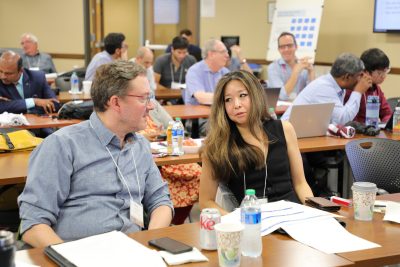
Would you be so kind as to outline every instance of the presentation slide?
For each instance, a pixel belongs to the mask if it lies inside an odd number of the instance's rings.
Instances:
[[[375,5],[374,28],[374,32],[385,32],[389,30],[396,31],[400,31],[400,0],[375,0]]]
[[[306,0],[295,3],[291,0],[278,0],[276,6],[271,31],[268,50],[267,51],[267,60],[273,61],[281,57],[280,56],[278,49],[277,39],[282,32],[290,32],[295,35],[298,47],[297,53],[296,53],[299,58],[306,56],[310,56],[314,59],[317,46],[318,36],[320,25],[324,1],[322,0]]]

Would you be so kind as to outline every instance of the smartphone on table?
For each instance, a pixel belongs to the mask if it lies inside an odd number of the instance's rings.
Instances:
[[[178,254],[191,251],[194,249],[190,246],[181,242],[167,237],[163,237],[163,238],[154,239],[149,241],[148,243],[153,246],[161,250],[164,250],[173,254]]]

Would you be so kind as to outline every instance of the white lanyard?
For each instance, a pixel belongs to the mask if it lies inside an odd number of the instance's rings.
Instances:
[[[266,189],[267,173],[267,163],[265,166],[265,178],[264,185],[263,198],[265,198],[266,194]],[[246,175],[244,171],[243,181],[244,185],[244,192],[246,192]]]
[[[28,69],[32,67],[34,67],[36,66],[31,66],[31,58],[29,57],[27,57],[28,61]],[[39,69],[40,65],[40,61],[41,61],[40,55],[39,55],[36,67],[38,67]]]
[[[119,167],[111,153],[108,147],[107,146],[105,147],[109,154],[113,162],[116,167],[119,174],[119,176],[118,177],[125,186],[127,189],[131,200],[133,201],[133,199],[127,183]],[[139,200],[141,196],[141,191],[137,169],[135,158],[133,153],[133,149],[131,149],[131,152],[134,164],[136,174],[136,178],[138,186],[139,194]],[[89,123],[92,129],[94,130],[94,129],[92,124],[90,120]]]
[[[179,69],[180,68],[179,82],[177,83],[181,84],[182,77],[183,71],[183,67],[181,62]],[[170,68],[171,72],[172,83],[174,83],[174,72],[173,70],[174,66],[171,62],[170,64]]]

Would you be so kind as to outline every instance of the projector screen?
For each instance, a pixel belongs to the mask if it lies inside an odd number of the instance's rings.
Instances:
[[[374,19],[373,32],[382,33],[386,33],[395,32],[400,33],[400,0],[375,0],[375,6]]]

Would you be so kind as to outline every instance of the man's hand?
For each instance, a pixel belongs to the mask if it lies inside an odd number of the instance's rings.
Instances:
[[[355,86],[353,90],[362,94],[364,94],[370,87],[371,89],[372,84],[372,80],[370,75],[366,72],[363,72],[359,80]]]
[[[313,69],[313,64],[311,63],[312,59],[311,57],[306,57],[299,59],[296,65],[294,66],[293,71],[299,73],[304,69],[308,70],[309,71]]]
[[[42,107],[47,114],[55,112],[56,110],[54,103],[59,103],[59,101],[58,100],[53,98],[49,99],[45,99],[35,98],[34,99],[35,106]]]
[[[5,97],[1,97],[0,95],[0,101],[9,101],[11,100]]]

